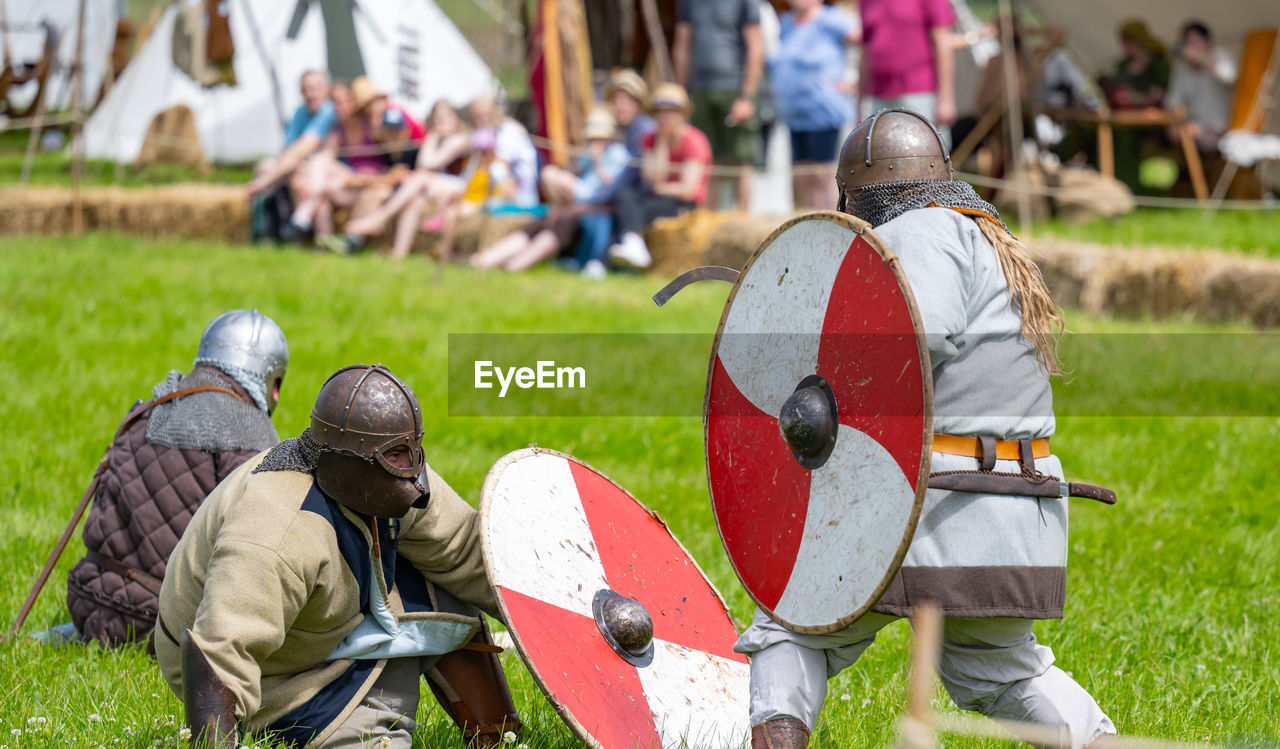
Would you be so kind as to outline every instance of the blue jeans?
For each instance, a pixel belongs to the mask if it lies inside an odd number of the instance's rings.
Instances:
[[[580,237],[576,247],[575,257],[580,268],[591,260],[599,260],[603,262],[609,245],[613,227],[613,214],[606,212],[584,214],[579,220]]]

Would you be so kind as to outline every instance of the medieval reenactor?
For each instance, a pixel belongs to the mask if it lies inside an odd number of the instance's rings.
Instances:
[[[933,409],[932,472],[914,535],[898,573],[869,612],[833,632],[801,634],[760,610],[734,649],[751,657],[751,716],[753,748],[790,749],[806,746],[825,698],[828,679],[856,662],[881,628],[909,613],[914,602],[935,601],[945,617],[939,676],[957,706],[990,716],[1057,726],[1063,747],[1099,746],[1110,740],[1116,729],[1088,692],[1054,664],[1053,651],[1035,641],[1033,620],[1063,617],[1067,547],[1067,493],[1056,495],[1063,468],[1048,446],[1055,427],[1050,377],[1058,372],[1056,344],[1063,323],[1041,275],[1026,249],[967,183],[953,180],[947,149],[931,124],[911,111],[889,110],[867,119],[845,139],[838,162],[839,210],[865,220],[896,255],[918,305],[932,373]],[[1051,482],[1055,496],[1037,492]]]
[[[411,746],[422,677],[468,741],[495,746],[520,724],[482,613],[499,614],[486,574],[475,511],[425,462],[422,445],[423,421],[418,401],[410,387],[381,365],[355,365],[338,370],[320,389],[307,430],[247,462],[208,496],[176,548],[161,591],[156,653],[164,678],[185,704],[193,742],[232,747],[244,734],[264,732],[299,746]]]
[[[153,400],[136,403],[118,430],[94,480],[96,489],[82,536],[88,552],[69,573],[67,601],[77,634],[107,646],[147,641],[155,625],[160,587],[168,559],[190,519],[215,486],[249,458],[280,441],[270,418],[278,402],[288,360],[287,342],[277,323],[256,311],[234,310],[220,315],[203,331],[193,369],[185,374],[175,370],[153,388]]]

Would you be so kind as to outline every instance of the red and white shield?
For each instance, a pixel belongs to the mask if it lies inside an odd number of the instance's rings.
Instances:
[[[653,747],[740,747],[749,737],[749,668],[746,658],[731,651],[738,634],[720,596],[662,521],[614,482],[575,458],[550,450],[531,448],[510,453],[495,464],[484,482],[480,504],[481,533],[489,578],[516,647],[541,689],[578,737],[592,746],[614,749]],[[641,604],[652,620],[652,639],[642,657],[627,657],[614,649],[595,615],[601,591],[614,591]]]
[[[709,485],[719,532],[731,562],[749,594],[774,620],[799,633],[823,633],[841,630],[872,607],[895,576],[911,540],[927,486],[932,435],[932,392],[928,352],[912,292],[893,254],[864,222],[843,214],[822,211],[787,222],[764,242],[739,276],[722,317],[711,360],[705,406],[705,434]],[[779,415],[797,390],[816,381],[833,407],[827,451],[818,465],[801,458],[781,432]]]

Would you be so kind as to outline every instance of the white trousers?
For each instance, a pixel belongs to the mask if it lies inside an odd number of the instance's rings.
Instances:
[[[1115,727],[1088,692],[1054,664],[1053,650],[1036,642],[1029,619],[947,619],[944,624],[939,676],[947,692],[958,707],[993,717],[1060,727],[1061,739],[1057,745],[1080,749],[1102,734],[1115,734]],[[801,635],[788,631],[757,610],[752,626],[740,638],[735,649],[751,657],[751,725],[786,716],[802,720],[811,731],[827,694],[827,680],[853,664],[874,640],[878,631],[898,618],[871,612],[843,631],[827,635]]]

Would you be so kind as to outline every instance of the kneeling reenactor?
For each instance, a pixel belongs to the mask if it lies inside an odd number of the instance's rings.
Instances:
[[[320,390],[308,430],[249,461],[219,486],[192,519],[171,560],[161,592],[156,652],[166,682],[185,702],[193,741],[233,747],[239,733],[268,731],[299,746],[332,747],[374,741],[386,746],[410,747],[422,676],[468,740],[491,746],[520,724],[481,612],[498,613],[481,556],[476,513],[424,462],[422,413],[413,391],[383,366],[356,365],[337,371]]]

